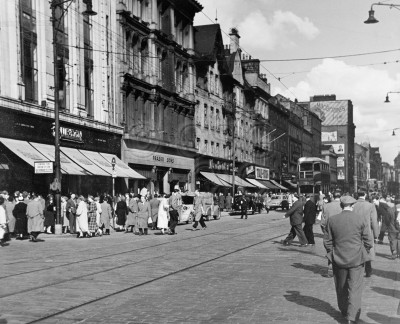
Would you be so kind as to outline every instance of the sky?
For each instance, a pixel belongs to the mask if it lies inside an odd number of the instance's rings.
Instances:
[[[389,94],[390,103],[384,103],[387,92],[400,92],[400,2],[400,1],[380,1],[385,4],[398,4],[399,8],[392,8],[388,6],[374,6],[375,17],[380,22],[376,24],[364,24],[373,1],[362,0],[198,0],[204,7],[203,11],[195,16],[195,25],[215,24],[215,17],[221,26],[225,44],[229,44],[229,31],[233,26],[239,30],[241,48],[244,53],[260,60],[262,67],[260,73],[266,74],[271,87],[271,95],[281,94],[293,100],[308,101],[312,95],[335,94],[338,100],[351,100],[354,107],[354,123],[356,127],[356,143],[368,142],[373,146],[379,146],[382,160],[393,165],[395,156],[400,152],[400,93]],[[370,53],[372,52],[385,52],[376,54],[345,57],[338,56]],[[394,128],[399,128],[395,130],[396,136],[391,136]],[[278,62],[274,60],[290,60]],[[314,60],[310,58],[323,58]]]

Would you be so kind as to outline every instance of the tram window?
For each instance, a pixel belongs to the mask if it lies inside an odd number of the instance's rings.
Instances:
[[[314,165],[314,171],[322,171],[320,169],[320,165],[321,164],[317,163],[315,164]]]
[[[313,170],[312,163],[302,163],[304,164],[300,164],[300,171],[311,171]]]

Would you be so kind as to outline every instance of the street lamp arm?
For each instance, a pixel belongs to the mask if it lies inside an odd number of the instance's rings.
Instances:
[[[387,6],[391,8],[395,8],[400,10],[400,4],[390,4],[378,2],[379,3],[373,3],[371,6],[371,10],[373,10],[373,6],[375,5],[376,6],[380,5],[378,6]]]
[[[387,103],[391,102],[390,101],[389,98],[389,94],[392,93],[400,93],[400,91],[391,91],[387,92],[386,98],[384,102]]]

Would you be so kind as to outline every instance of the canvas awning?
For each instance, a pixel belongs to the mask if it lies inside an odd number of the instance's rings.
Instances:
[[[92,173],[84,169],[78,164],[69,158],[60,150],[60,156],[61,172],[65,174],[78,175],[93,175]],[[54,146],[45,144],[30,142],[30,144],[50,161],[55,161],[55,150]]]
[[[41,162],[50,161],[46,157],[39,152],[31,145],[27,141],[23,141],[5,138],[0,138],[0,142],[1,142],[10,150],[20,158],[27,163],[33,167],[35,162]]]
[[[78,164],[84,169],[95,175],[104,176],[111,176],[112,174],[112,170],[106,171],[101,168],[88,158],[79,151],[79,150],[72,148],[61,147],[61,151],[72,160]]]
[[[243,187],[252,187],[250,188],[256,187],[237,176],[235,176],[235,185]],[[233,176],[232,175],[222,174],[216,173],[217,177],[226,182],[230,184],[234,183],[233,182],[232,180]]]
[[[264,185],[268,188],[274,190],[280,190],[280,188],[268,180],[258,180],[260,183]]]
[[[270,181],[276,186],[280,189],[283,190],[288,190],[288,189],[275,181],[271,179]]]
[[[217,175],[213,173],[209,172],[200,172],[200,174],[210,181],[219,186],[226,187],[231,187],[231,185],[230,185],[226,182],[217,177]]]
[[[269,188],[263,185],[263,184],[258,181],[254,179],[248,178],[246,178],[246,181],[250,182],[252,184],[261,189],[267,189]]]
[[[297,189],[297,184],[294,183],[288,180],[283,180],[285,184],[286,184],[292,189]]]

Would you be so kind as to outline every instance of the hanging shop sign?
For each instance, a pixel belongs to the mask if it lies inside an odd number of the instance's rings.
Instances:
[[[270,178],[270,173],[269,169],[257,167],[255,167],[255,177],[256,179],[265,180],[269,180]]]
[[[35,161],[34,164],[34,170],[35,174],[52,174],[54,171],[54,164],[52,161],[48,161],[38,162]]]

